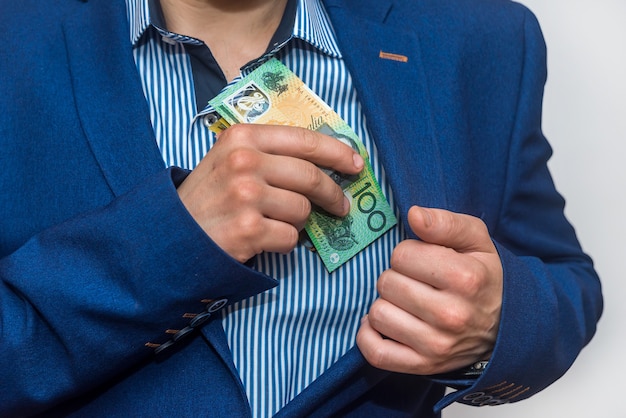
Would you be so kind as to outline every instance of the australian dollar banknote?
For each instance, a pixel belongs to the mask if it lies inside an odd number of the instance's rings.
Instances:
[[[296,126],[306,128],[331,136],[355,149],[364,158],[365,166],[361,174],[351,176],[320,167],[341,187],[351,204],[349,214],[343,217],[334,216],[318,208],[314,208],[305,226],[309,238],[328,271],[332,272],[365,248],[396,224],[397,220],[373,173],[368,154],[363,144],[354,132],[340,116],[312,91],[292,72],[278,60],[271,59],[225,90],[209,102],[213,110],[211,117],[211,129],[218,133],[233,124],[247,123]]]

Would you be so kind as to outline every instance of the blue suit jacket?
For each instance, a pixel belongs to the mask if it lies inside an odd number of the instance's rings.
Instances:
[[[91,416],[249,416],[249,406],[231,359],[218,315],[159,357],[145,343],[162,344],[172,336],[164,331],[188,326],[189,315],[204,310],[207,298],[237,301],[277,285],[276,281],[230,259],[203,233],[178,200],[175,188],[187,174],[181,170],[164,168],[131,52],[124,0],[0,0],[0,75],[0,371],[0,416],[20,416],[32,414]],[[461,390],[444,398],[441,380],[383,372],[368,365],[355,347],[278,414],[284,416],[435,416],[433,404],[439,409],[456,400],[475,405],[518,401],[537,393],[562,375],[592,336],[602,308],[600,286],[589,258],[580,249],[574,231],[563,216],[563,201],[554,188],[546,166],[551,151],[540,130],[542,92],[546,74],[544,44],[535,18],[521,6],[504,0],[326,0],[327,6],[402,214],[413,204],[445,208],[481,217],[490,229],[505,268],[501,328],[490,365],[479,380],[451,382]],[[408,59],[388,59],[380,52],[396,54]]]

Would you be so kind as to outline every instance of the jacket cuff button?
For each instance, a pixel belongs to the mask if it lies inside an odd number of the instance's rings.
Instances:
[[[205,312],[198,314],[196,317],[191,320],[189,325],[191,328],[195,328],[200,326],[206,322],[212,315],[212,313],[210,312]]]
[[[214,300],[207,304],[206,309],[207,313],[213,313],[221,309],[228,304],[228,299],[224,298],[220,299]]]
[[[175,344],[173,340],[169,340],[162,344],[154,350],[155,355],[157,355],[160,353]]]
[[[183,338],[194,330],[194,328],[190,326],[188,326],[182,329],[172,336],[172,341],[176,342]]]

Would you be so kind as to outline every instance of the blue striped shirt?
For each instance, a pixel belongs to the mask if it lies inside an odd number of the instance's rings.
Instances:
[[[278,287],[235,304],[224,310],[223,324],[233,356],[255,417],[270,417],[319,376],[353,346],[360,321],[376,297],[376,281],[381,272],[388,268],[392,250],[404,237],[403,226],[400,224],[330,275],[316,254],[299,245],[289,254],[263,253],[257,257],[256,269],[281,281]],[[198,40],[151,27],[149,0],[127,0],[135,60],[141,77],[159,147],[167,165],[193,169],[210,149],[215,139],[204,123],[209,107],[197,111],[192,68],[185,46],[203,44]],[[269,57],[275,56],[295,73],[348,123],[362,140],[370,155],[375,174],[391,204],[395,207],[385,172],[378,159],[376,147],[370,137],[357,95],[337,44],[332,26],[320,0],[298,0],[293,34],[288,41],[274,46],[261,58],[243,68],[240,77],[245,76]]]

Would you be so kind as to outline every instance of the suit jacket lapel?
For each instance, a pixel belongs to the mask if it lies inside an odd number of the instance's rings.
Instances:
[[[372,134],[379,150],[379,155],[393,189],[395,199],[404,215],[411,205],[441,207],[446,205],[445,189],[439,150],[431,119],[428,87],[423,69],[419,41],[415,33],[406,31],[397,24],[388,21],[393,13],[393,5],[391,1],[369,0],[354,2],[355,6],[346,6],[348,1],[326,0],[326,7],[333,23],[344,58],[351,73]]]
[[[114,194],[122,194],[146,177],[164,168],[164,162],[157,145],[150,119],[147,104],[132,54],[124,2],[117,0],[80,4],[64,23],[66,37],[74,41],[67,42],[70,70],[72,75],[75,98],[82,125],[93,151]],[[220,322],[217,320],[203,328],[202,332],[234,376],[239,379]]]
[[[416,34],[401,30],[386,21],[387,16],[393,11],[393,4],[388,1],[354,1],[355,7],[347,6],[348,1],[336,0],[325,0],[326,8],[333,23],[342,53],[353,79],[368,122],[368,127],[375,140],[379,154],[402,214],[406,214],[409,207],[416,204],[433,207],[445,207],[446,199],[440,154],[431,118],[428,89],[422,65],[419,41]],[[390,374],[368,365],[356,346],[283,409],[279,416],[299,416],[315,412],[331,414],[355,400]],[[406,230],[410,232],[404,216]]]
[[[111,188],[115,194],[121,194],[152,173],[165,167],[154,137],[147,106],[133,58],[124,3],[119,0],[101,2],[77,3],[64,22],[65,37],[73,42],[66,42],[76,103],[83,128],[94,153]]]

